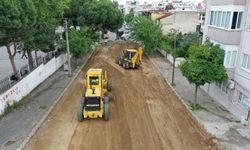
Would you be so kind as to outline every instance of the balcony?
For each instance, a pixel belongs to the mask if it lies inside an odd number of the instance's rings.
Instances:
[[[231,30],[221,29],[216,27],[208,26],[208,36],[210,39],[223,44],[228,45],[239,45],[240,43],[241,34],[241,30]]]

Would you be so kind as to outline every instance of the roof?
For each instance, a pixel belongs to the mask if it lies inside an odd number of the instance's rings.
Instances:
[[[102,69],[100,68],[93,68],[89,69],[87,73],[93,73],[98,74],[102,73]]]
[[[159,21],[164,18],[168,17],[172,15],[171,13],[167,13],[155,19]]]
[[[132,52],[136,52],[138,50],[132,49],[125,49],[128,51]]]

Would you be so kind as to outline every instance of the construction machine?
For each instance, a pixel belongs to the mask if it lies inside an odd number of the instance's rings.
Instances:
[[[102,69],[99,68],[95,69],[92,68],[87,71],[86,76],[86,84],[82,97],[81,97],[79,106],[77,112],[77,117],[79,122],[81,122],[86,118],[102,118],[106,121],[109,120],[109,98],[107,94],[107,92],[111,91],[112,89],[112,81],[111,79],[107,79],[107,72]]]
[[[134,49],[127,49],[123,50],[123,52],[122,56],[117,57],[116,59],[116,63],[120,65],[121,66],[126,69],[135,68],[139,68],[141,64],[142,60],[142,57],[143,51],[141,47],[139,47],[138,50]]]

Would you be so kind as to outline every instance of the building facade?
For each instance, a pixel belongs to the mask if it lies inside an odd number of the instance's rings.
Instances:
[[[156,18],[162,25],[162,30],[164,34],[167,34],[172,28],[176,29],[182,33],[195,32],[197,28],[197,25],[199,25],[199,13],[196,11],[176,11],[168,13],[167,14],[161,17]]]
[[[129,14],[129,13],[132,9],[134,12],[136,8],[137,9],[139,6],[139,1],[135,0],[127,0],[125,4],[125,6],[124,11],[125,15]]]
[[[174,9],[178,11],[183,11],[181,10],[186,11],[194,11],[195,10],[195,6],[194,3],[190,2],[191,1],[185,2],[184,2],[181,0],[173,0],[168,2],[171,3],[173,5]]]
[[[212,97],[223,105],[232,113],[239,118],[246,118],[249,112],[250,106],[250,0],[206,0],[206,17],[204,31],[204,35],[203,39],[209,38],[213,43],[219,44],[221,48],[225,51],[224,62],[224,66],[226,67],[228,75],[228,81],[221,84],[217,83],[206,85],[202,88]]]

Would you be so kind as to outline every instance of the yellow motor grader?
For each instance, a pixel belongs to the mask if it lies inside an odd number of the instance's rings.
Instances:
[[[106,121],[109,120],[109,98],[106,93],[112,90],[112,80],[108,79],[107,78],[107,72],[102,69],[97,68],[99,69],[90,69],[87,71],[86,78],[86,86],[83,94],[80,100],[80,103],[77,112],[77,117],[79,122],[81,122],[86,118],[102,118]]]
[[[128,69],[135,68],[139,68],[141,66],[142,58],[143,51],[141,47],[138,50],[134,49],[127,49],[123,50],[123,52],[122,56],[117,57],[116,59],[116,63],[123,67],[123,68]]]

